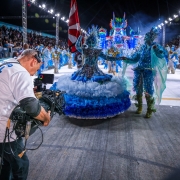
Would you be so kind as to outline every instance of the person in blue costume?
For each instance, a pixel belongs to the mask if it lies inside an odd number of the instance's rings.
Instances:
[[[61,53],[62,55],[61,67],[67,64],[68,64],[68,53],[65,47],[64,47]]]
[[[59,69],[59,65],[60,53],[58,47],[55,47],[54,53],[53,51],[52,54],[52,58],[54,65],[54,74],[58,74],[59,72],[58,67]]]
[[[152,27],[150,31],[149,32],[145,34],[144,41],[144,45],[141,46],[138,51],[137,51],[129,58],[123,57],[125,63],[133,64],[137,62],[137,66],[133,69],[134,71],[133,88],[136,93],[135,100],[137,100],[136,107],[137,105],[137,109],[136,113],[141,115],[142,111],[142,100],[143,92],[145,93],[145,97],[147,102],[147,111],[145,116],[146,118],[150,118],[153,112],[157,112],[154,106],[155,102],[155,98],[153,96],[154,92],[156,93],[158,102],[159,103],[161,102],[162,94],[165,88],[166,88],[167,70],[167,66],[165,58],[166,50],[161,46],[155,42],[154,41],[157,36],[159,32],[156,28]]]
[[[172,51],[169,52],[168,67],[168,74],[175,74],[176,68],[178,61],[177,53]]]
[[[111,56],[102,53],[102,49],[98,48],[97,34],[98,30],[96,26],[92,26],[92,29],[89,30],[89,35],[85,42],[81,47],[82,36],[79,37],[76,43],[76,48],[83,56],[83,67],[74,73],[70,76],[66,75],[59,77],[57,84],[52,87],[66,92],[64,95],[65,99],[65,105],[64,114],[70,117],[86,119],[101,119],[113,117],[125,111],[130,107],[131,103],[127,89],[127,81],[123,78],[117,77],[103,73],[98,66],[98,58],[99,56],[106,60],[113,61],[121,58],[116,56],[116,54],[111,54]]]
[[[109,61],[114,61],[118,59],[118,58],[121,59],[121,58],[116,56],[118,55],[114,52],[114,55],[112,51],[111,54],[108,54],[108,51],[105,55],[102,51],[102,49],[99,49],[98,46],[97,31],[98,31],[95,26],[92,26],[92,28],[89,33],[90,33],[89,37],[86,39],[86,43],[82,46],[81,47],[82,37],[80,35],[76,43],[76,48],[82,55],[83,53],[84,63],[84,64],[81,70],[78,71],[73,74],[71,79],[74,80],[81,81],[85,82],[91,80],[91,81],[100,82],[110,81],[112,77],[112,75],[106,74],[104,73],[99,69],[97,61],[98,61],[98,57],[100,57]]]
[[[49,69],[52,65],[53,67],[52,55],[53,49],[51,44],[47,44],[49,45],[43,50],[42,55],[43,59],[44,69],[45,70]]]
[[[177,50],[176,52],[175,47],[173,44],[169,52],[168,67],[168,73],[171,74],[169,73],[175,74],[176,68],[178,63],[178,59],[179,61]]]

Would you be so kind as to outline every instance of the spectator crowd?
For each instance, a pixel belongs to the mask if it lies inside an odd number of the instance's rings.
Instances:
[[[9,28],[4,25],[3,24],[0,28],[0,59],[5,58],[13,57],[17,57],[23,50],[29,48],[34,49],[38,51],[40,57],[42,57],[43,61],[43,68],[44,70],[53,65],[53,57],[57,56],[59,57],[55,59],[59,59],[59,64],[58,69],[63,65],[67,64],[68,61],[69,68],[72,68],[72,64],[75,65],[75,63],[71,54],[68,49],[67,41],[60,39],[57,47],[56,44],[56,39],[54,38],[49,37],[45,36],[41,36],[40,34],[33,32],[27,33],[27,44],[23,44],[23,38],[22,31],[11,27]],[[180,35],[179,35],[167,43],[165,47],[167,51],[167,55],[166,60],[167,58],[168,73],[176,74],[175,73],[176,68],[180,68]]]
[[[174,38],[169,42],[167,43],[165,47],[168,53],[167,57],[168,73],[171,74],[175,74],[175,72],[177,68],[180,69],[180,35]]]
[[[5,27],[4,25],[0,27],[0,59],[3,58],[5,58],[12,57],[13,53],[14,52],[16,52],[18,55],[23,49],[23,36],[21,31],[16,29],[10,28]],[[56,42],[56,40],[55,38],[45,37],[33,32],[29,33],[27,33],[27,41],[28,47],[32,49],[36,49],[39,46],[46,48],[49,44],[52,47],[54,47]],[[67,49],[67,42],[64,40],[60,39],[59,42],[59,48],[63,49]]]

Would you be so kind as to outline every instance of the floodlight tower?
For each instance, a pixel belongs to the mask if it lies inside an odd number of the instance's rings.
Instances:
[[[167,25],[163,25],[163,33],[162,37],[163,35],[162,40],[162,44],[165,48],[165,39],[166,27],[165,26]]]
[[[59,39],[59,23],[60,15],[58,14],[56,14],[56,44],[58,47]]]
[[[26,0],[22,0],[22,21],[23,35],[23,44],[27,43],[27,1]]]

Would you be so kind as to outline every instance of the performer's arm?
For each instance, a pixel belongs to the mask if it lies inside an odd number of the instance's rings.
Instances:
[[[154,45],[153,48],[154,52],[158,58],[164,58],[166,53],[165,49],[161,46],[158,44]]]
[[[80,35],[77,40],[75,46],[78,51],[82,54],[83,52],[81,45],[82,40],[82,36]]]
[[[140,58],[140,54],[141,53],[137,52],[135,53],[130,57],[119,57],[118,55],[115,57],[109,56],[102,53],[98,56],[100,57],[107,60],[108,61],[112,61],[123,60],[127,63],[132,64],[134,64],[138,62]]]
[[[102,53],[98,56],[108,61],[113,61],[119,60],[121,59],[117,59],[121,57],[117,57],[109,56],[107,55],[102,52],[100,52]]]
[[[136,52],[130,57],[122,57],[120,58],[126,62],[124,63],[133,64],[134,64],[138,62],[140,58],[140,52],[138,51]]]

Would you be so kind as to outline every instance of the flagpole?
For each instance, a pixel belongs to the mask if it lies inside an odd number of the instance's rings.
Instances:
[[[82,56],[81,54],[82,58],[82,65],[84,65],[84,55],[82,50]],[[83,40],[82,42],[83,38],[82,37],[81,44],[81,50],[83,46]],[[82,31],[80,31],[80,35],[82,36]],[[80,29],[81,29],[81,28],[80,27]]]

